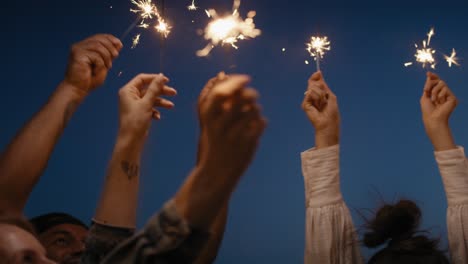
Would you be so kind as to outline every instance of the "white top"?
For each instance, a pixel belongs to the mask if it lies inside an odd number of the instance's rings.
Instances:
[[[343,200],[340,189],[339,166],[339,144],[323,149],[311,149],[301,153],[302,167],[305,182],[306,204],[306,242],[304,262],[308,264],[316,263],[327,264],[359,264],[364,263],[361,253],[357,234],[349,210]],[[453,264],[468,264],[468,243],[464,237],[468,238],[468,166],[462,146],[455,149],[446,151],[434,152],[442,176],[448,201],[447,219],[448,227],[448,237]]]

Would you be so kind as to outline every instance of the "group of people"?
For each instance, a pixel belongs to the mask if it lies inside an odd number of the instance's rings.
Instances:
[[[171,108],[175,105],[166,98],[177,95],[177,91],[169,85],[169,78],[162,74],[139,74],[119,90],[119,127],[115,144],[95,214],[89,226],[71,215],[59,212],[48,213],[29,219],[24,218],[23,211],[30,194],[45,169],[54,147],[79,104],[94,90],[103,84],[108,72],[123,46],[119,39],[100,33],[72,46],[66,74],[48,101],[19,132],[0,156],[0,263],[66,263],[214,263],[222,239],[227,219],[229,200],[237,184],[252,161],[266,124],[258,99],[258,92],[248,86],[250,79],[247,75],[228,75],[222,72],[208,81],[200,93],[197,106],[200,132],[195,166],[174,196],[161,207],[140,231],[135,231],[136,213],[142,151],[149,133],[152,121],[161,119],[160,108]],[[468,212],[468,167],[462,147],[455,145],[448,123],[449,116],[456,106],[457,100],[446,84],[436,75],[429,72],[421,99],[421,107],[426,131],[434,146],[436,159],[443,179],[449,206],[447,214],[450,257],[440,248],[438,241],[419,230],[421,212],[414,202],[406,200],[384,205],[366,224],[367,232],[359,237],[340,191],[339,162],[340,115],[336,96],[327,85],[320,71],[310,77],[301,106],[315,129],[315,147],[301,154],[306,194],[306,228],[305,263],[330,263],[359,264],[365,262],[360,250],[361,243],[370,248],[382,247],[367,263],[447,263],[468,264],[467,224]]]

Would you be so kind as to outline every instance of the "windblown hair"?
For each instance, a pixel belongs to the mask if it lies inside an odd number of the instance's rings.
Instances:
[[[443,251],[439,249],[439,240],[427,237],[422,231],[418,230],[421,218],[421,212],[419,208],[413,201],[407,200],[399,200],[395,205],[387,204],[383,205],[377,212],[373,219],[367,220],[366,227],[367,231],[364,235],[363,240],[363,244],[369,248],[375,248],[381,246],[386,246],[374,255],[368,262],[368,264],[429,264],[448,264],[449,262]]]

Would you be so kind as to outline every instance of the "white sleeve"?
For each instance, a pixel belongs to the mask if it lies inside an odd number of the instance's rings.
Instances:
[[[458,147],[455,149],[435,152],[435,156],[444,185],[448,204],[447,215],[448,238],[452,262],[454,264],[464,264],[468,263],[468,245],[467,241],[468,237],[468,163],[466,159],[463,147]]]
[[[339,166],[339,144],[325,149],[311,149],[302,153],[301,152],[302,168],[305,184],[306,208],[306,240],[305,255],[304,259],[306,264],[318,263],[325,264],[360,264],[364,262],[360,252],[358,239],[349,210],[343,200],[340,189]]]

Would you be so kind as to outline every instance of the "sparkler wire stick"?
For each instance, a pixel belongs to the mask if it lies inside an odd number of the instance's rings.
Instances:
[[[141,20],[141,19],[139,16],[127,29],[121,36],[120,39],[122,42],[129,34],[138,24]]]

